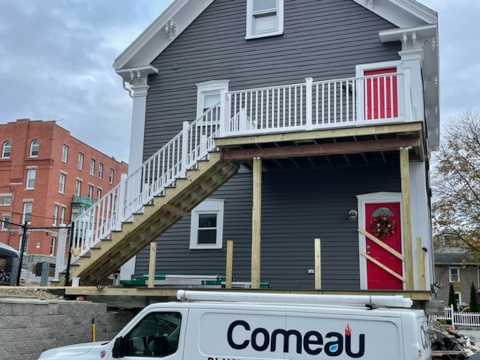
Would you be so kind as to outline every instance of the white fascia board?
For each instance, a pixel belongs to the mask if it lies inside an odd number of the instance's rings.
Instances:
[[[147,66],[160,54],[215,0],[174,0],[134,41],[114,60],[113,67],[117,73],[123,70]],[[166,31],[165,26],[172,20],[176,27],[176,35],[171,39]]]
[[[425,6],[413,0],[352,0],[364,7],[397,26],[401,28],[421,26],[429,24],[433,24],[437,23],[437,13]]]

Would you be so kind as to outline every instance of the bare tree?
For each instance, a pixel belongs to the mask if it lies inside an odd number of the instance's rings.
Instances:
[[[467,111],[452,120],[442,132],[442,138],[439,151],[434,156],[432,177],[433,195],[433,220],[436,234],[444,234],[437,238],[447,245],[462,248],[469,251],[472,256],[480,258],[480,111]]]

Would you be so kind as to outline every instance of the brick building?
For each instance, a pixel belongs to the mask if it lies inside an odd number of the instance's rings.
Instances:
[[[68,225],[82,210],[104,195],[120,181],[120,176],[127,173],[128,165],[104,154],[70,135],[71,133],[52,121],[33,121],[25,118],[15,121],[0,125],[0,214],[2,221],[0,225],[0,241],[16,249],[20,248],[20,237],[6,221],[22,224],[29,222],[32,227],[50,227],[62,224]],[[52,255],[54,238],[48,241],[28,242],[26,252],[30,254],[41,254]]]

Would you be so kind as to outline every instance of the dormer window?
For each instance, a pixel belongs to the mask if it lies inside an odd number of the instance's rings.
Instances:
[[[2,147],[2,158],[10,158],[11,149],[11,145],[9,141],[5,141]]]
[[[284,0],[247,0],[247,25],[246,38],[248,39],[271,36],[283,34],[283,14]]]
[[[30,157],[38,157],[39,144],[38,140],[33,140],[30,145]]]

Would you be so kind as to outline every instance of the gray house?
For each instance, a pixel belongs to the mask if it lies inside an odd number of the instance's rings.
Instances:
[[[446,306],[449,301],[449,294],[450,284],[453,284],[455,297],[458,305],[461,308],[468,306],[470,299],[471,286],[472,282],[477,290],[480,288],[479,265],[476,259],[471,257],[467,251],[456,248],[444,248],[435,251],[434,255],[435,267],[435,279],[437,290],[437,294],[438,300],[443,300]]]
[[[76,222],[75,246],[80,254],[73,259],[72,275],[80,277],[82,284],[95,284],[121,265],[121,279],[138,278],[147,273],[151,262],[149,243],[156,243],[155,272],[161,274],[201,276],[223,275],[226,271],[227,240],[233,241],[232,274],[235,280],[258,288],[262,281],[277,289],[374,290],[430,290],[433,272],[428,173],[430,152],[436,150],[439,140],[438,37],[437,14],[414,0],[176,0],[115,60],[114,67],[133,99],[133,106],[129,177]]]

